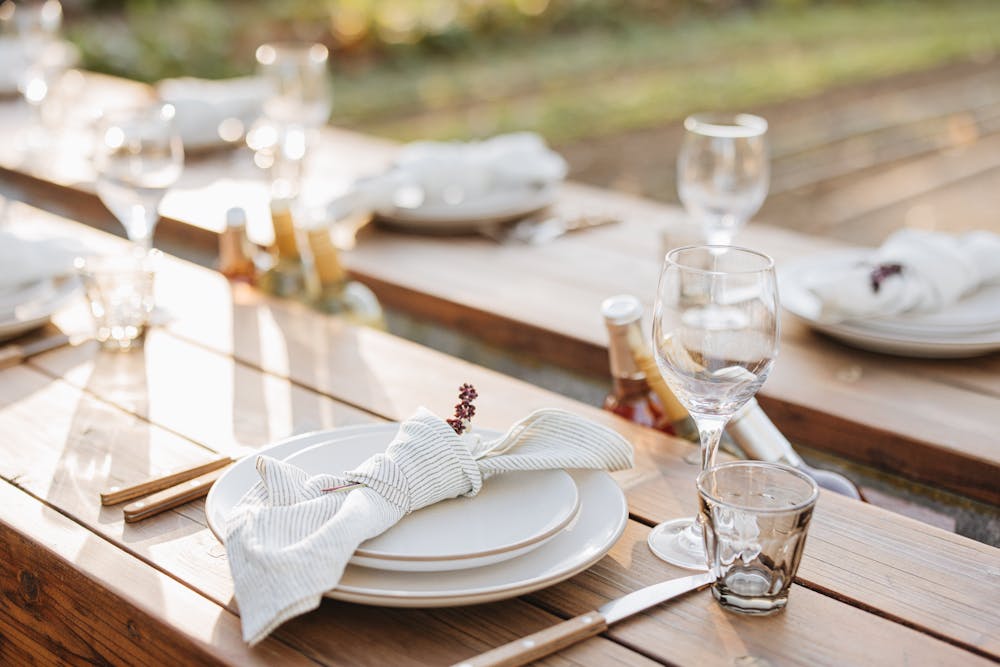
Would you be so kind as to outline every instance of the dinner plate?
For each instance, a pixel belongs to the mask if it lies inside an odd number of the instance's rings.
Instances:
[[[819,319],[820,305],[817,297],[804,287],[811,273],[827,271],[837,271],[870,257],[870,252],[850,250],[813,257],[779,266],[779,285],[783,307],[814,329],[858,348],[901,356],[932,358],[958,358],[976,356],[1000,350],[1000,286],[988,286],[954,304],[934,313],[923,313],[831,323]]]
[[[384,533],[360,545],[351,561],[355,564],[380,569],[406,571],[448,571],[482,566],[516,557],[542,545],[570,523],[579,510],[579,494],[571,477],[564,470],[538,470],[500,475],[487,480],[479,494],[473,497],[444,500],[407,515]],[[310,447],[284,459],[311,474],[331,473],[336,474],[353,469],[372,456],[385,450],[385,439],[362,434]],[[511,508],[530,504],[533,512],[512,514]]]
[[[12,289],[0,291],[0,340],[6,340],[46,324],[60,307],[65,305],[76,293],[80,286],[79,282],[74,276],[63,276],[30,283]]]
[[[568,472],[578,488],[580,508],[574,520],[548,542],[520,557],[483,567],[446,572],[396,572],[349,565],[337,588],[325,594],[334,599],[389,607],[442,607],[483,603],[522,595],[560,582],[586,569],[602,558],[620,537],[627,523],[627,505],[622,491],[605,471],[573,470]],[[238,501],[259,479],[255,467],[255,454],[236,463],[213,485],[206,502],[206,513],[210,529],[221,539],[227,515]],[[398,424],[377,424],[348,427],[298,436],[263,449],[257,453],[283,459],[312,445],[362,434],[378,439],[383,450],[398,429]]]
[[[483,194],[454,204],[438,203],[428,203],[412,207],[407,207],[391,204],[380,206],[375,212],[378,220],[391,227],[412,231],[442,233],[459,233],[474,232],[483,227],[522,218],[542,210],[555,202],[559,187],[558,183],[542,184],[525,184],[489,190]]]

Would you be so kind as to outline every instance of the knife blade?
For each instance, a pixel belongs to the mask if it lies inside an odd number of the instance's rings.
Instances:
[[[706,587],[716,579],[713,573],[707,572],[654,584],[607,603],[596,610],[588,612],[541,631],[513,641],[467,660],[457,663],[452,667],[515,667],[537,660],[554,652],[605,631],[609,625],[656,605],[689,592]]]

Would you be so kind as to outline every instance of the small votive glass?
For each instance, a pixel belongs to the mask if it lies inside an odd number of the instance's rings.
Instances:
[[[125,351],[141,347],[154,305],[154,266],[159,252],[154,250],[149,252],[130,252],[123,255],[80,257],[75,260],[75,267],[82,282],[95,324],[95,337],[106,350]]]
[[[787,603],[789,589],[797,570],[805,544],[807,531],[818,494],[818,487],[809,476],[791,467],[760,461],[733,461],[703,471],[697,479],[700,507],[698,520],[702,525],[708,566],[717,576],[711,592],[724,608],[734,612],[752,615],[768,615],[781,610]]]

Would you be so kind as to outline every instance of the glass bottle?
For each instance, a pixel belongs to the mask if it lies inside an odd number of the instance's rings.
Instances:
[[[641,329],[642,306],[638,299],[629,295],[619,295],[605,300],[601,307],[609,335],[609,358],[613,383],[612,389],[603,402],[603,408],[633,422],[659,430],[672,435],[676,435],[674,427],[661,400],[648,384],[646,375],[636,362],[630,349],[629,340],[631,331]]]
[[[310,302],[313,307],[323,312],[341,316],[356,324],[385,329],[384,314],[377,298],[369,288],[361,283],[350,279],[340,261],[337,249],[333,244],[329,229],[325,227],[317,227],[307,230],[307,238],[312,255],[318,286]]]
[[[278,296],[286,297],[305,294],[306,290],[306,277],[301,255],[297,242],[290,200],[277,198],[271,200],[271,216],[274,233],[274,242],[270,249],[272,262],[270,266],[260,277],[260,287],[265,291]]]
[[[226,227],[219,239],[219,253],[218,270],[231,281],[252,284],[256,283],[256,269],[253,257],[255,251],[247,236],[246,227],[246,214],[243,208],[235,207],[227,210]]]

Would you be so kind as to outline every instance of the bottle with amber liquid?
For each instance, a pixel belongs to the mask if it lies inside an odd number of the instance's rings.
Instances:
[[[677,435],[667,409],[648,383],[646,374],[637,364],[631,352],[629,342],[630,336],[641,335],[642,304],[635,298],[627,294],[606,299],[602,304],[602,312],[609,335],[609,356],[613,385],[603,404],[603,408],[635,423],[653,428],[672,435]]]
[[[334,245],[327,227],[321,226],[309,229],[306,233],[313,260],[317,285],[309,301],[314,308],[326,313],[341,316],[355,324],[385,329],[384,314],[378,299],[368,287],[357,281],[350,280],[340,261],[337,249]]]
[[[246,229],[246,214],[243,208],[235,207],[227,210],[226,227],[219,239],[219,253],[218,269],[229,281],[256,284],[256,266],[254,260],[255,248],[248,239]]]
[[[270,248],[271,264],[260,276],[259,285],[265,291],[280,297],[303,296],[307,290],[306,274],[296,236],[291,204],[289,199],[276,198],[271,201],[271,216],[274,233],[274,242]]]

